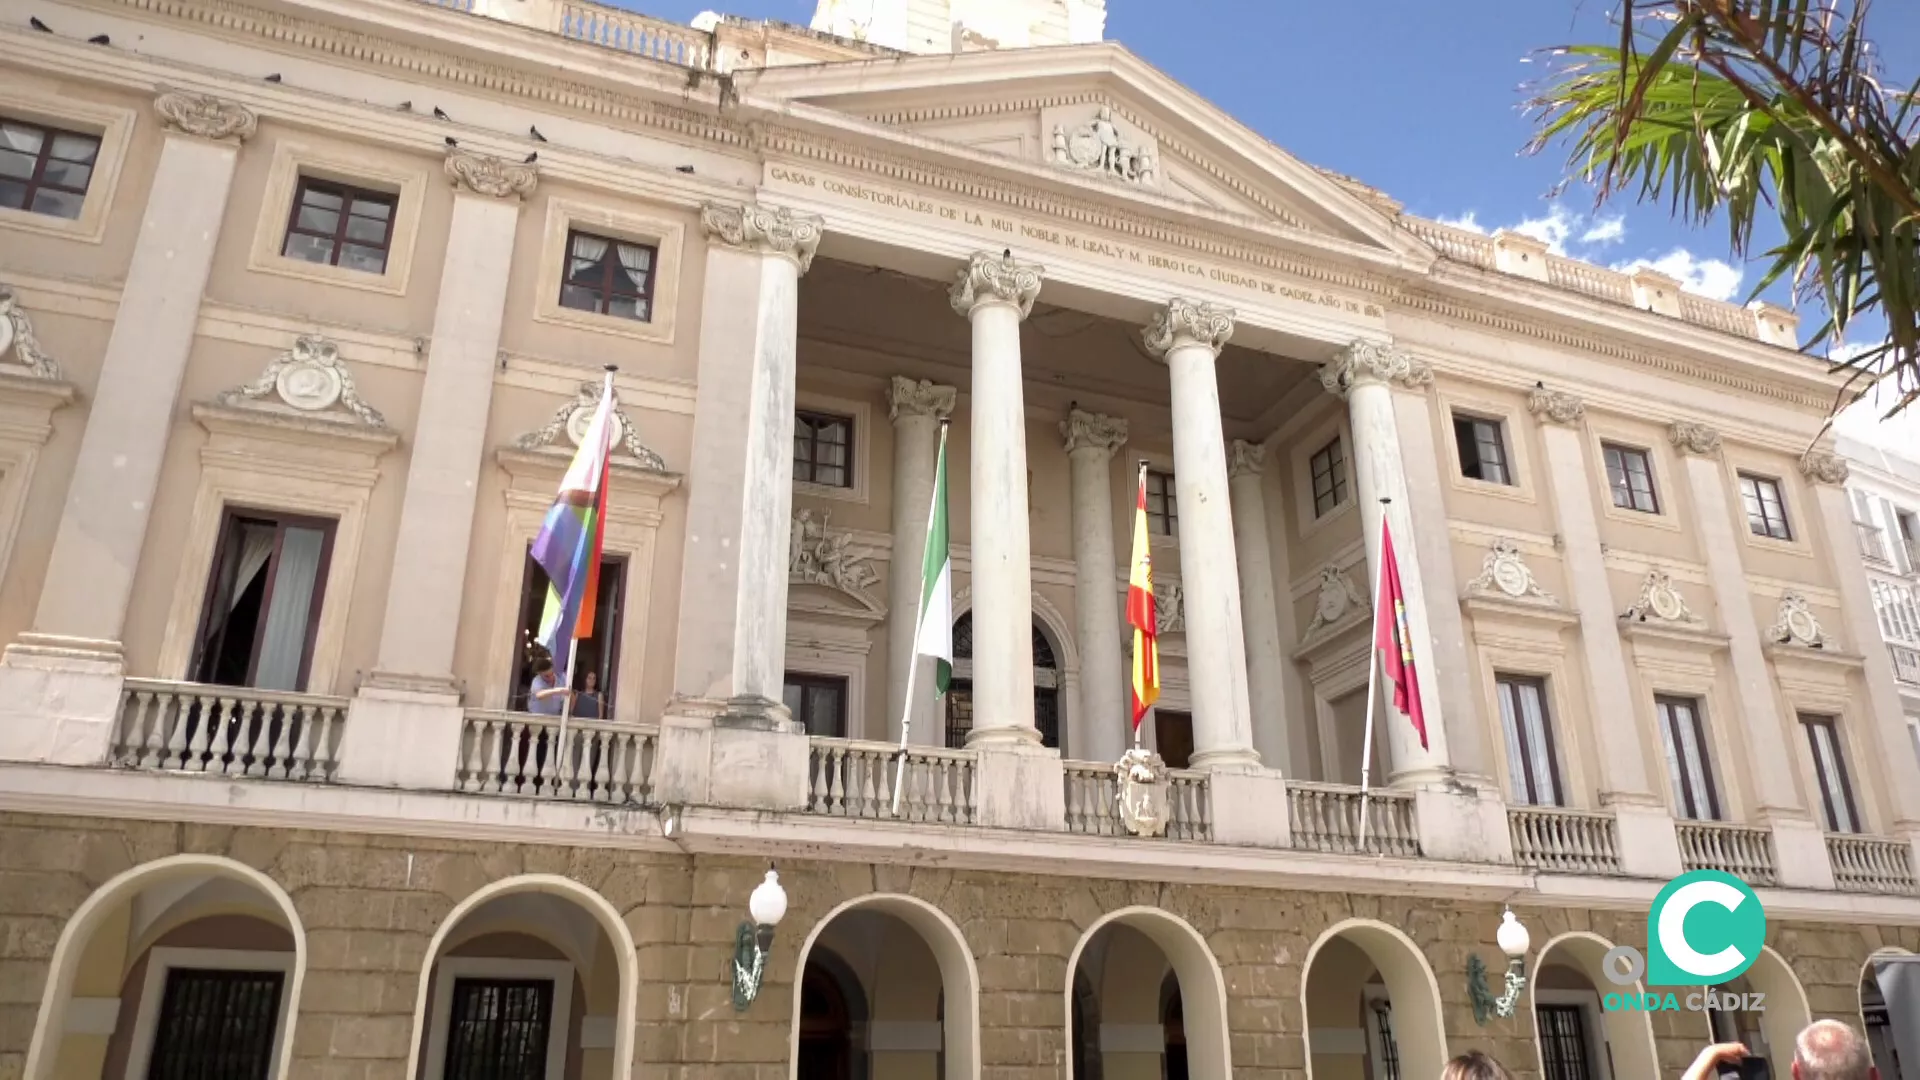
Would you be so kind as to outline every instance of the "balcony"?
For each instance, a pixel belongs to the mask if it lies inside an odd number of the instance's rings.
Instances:
[[[1719,822],[1676,821],[1676,833],[1684,868],[1689,871],[1708,869],[1729,873],[1756,887],[1772,886],[1778,884],[1771,830]]]
[[[1615,875],[1621,872],[1616,820],[1611,813],[1560,808],[1532,807],[1511,807],[1508,811],[1515,860],[1518,865],[1544,871],[1582,874]]]
[[[1899,840],[1848,834],[1828,834],[1827,846],[1836,886],[1845,891],[1910,895],[1920,892],[1912,865],[1912,850],[1909,844]]]
[[[1413,795],[1391,790],[1370,792],[1366,799],[1364,841],[1362,837],[1362,800],[1359,787],[1295,781],[1287,786],[1294,848],[1340,854],[1373,854],[1418,858],[1420,851]]]
[[[638,805],[652,803],[654,770],[659,738],[653,728],[594,720],[574,720],[569,723],[562,743],[559,717],[469,709],[463,723],[461,761],[457,773],[459,790],[472,793],[558,799],[613,805]]]
[[[894,815],[891,796],[897,747],[891,744],[815,737],[810,746],[808,812],[836,817],[967,825],[975,822],[977,799],[975,783],[977,756],[969,751],[917,746],[910,747],[904,759],[899,814]]]
[[[1126,835],[1128,831],[1119,813],[1119,778],[1114,764],[1071,761],[1065,763],[1066,824],[1069,832],[1090,835],[1113,836]],[[1211,822],[1206,773],[1189,770],[1169,770],[1167,838],[1204,841],[1211,838]]]
[[[129,678],[124,683],[111,746],[111,762],[119,767],[261,779],[325,783],[335,778],[349,699],[167,681]]]

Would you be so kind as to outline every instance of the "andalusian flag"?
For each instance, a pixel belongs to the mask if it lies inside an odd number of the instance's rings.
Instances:
[[[1148,710],[1159,697],[1160,677],[1158,666],[1156,613],[1152,577],[1147,508],[1146,467],[1143,463],[1140,473],[1133,537],[1131,565],[1127,599],[1127,619],[1133,630],[1131,689],[1134,730],[1137,738],[1139,726]]]
[[[608,471],[612,443],[614,398],[613,371],[608,369],[602,397],[531,550],[532,558],[548,575],[549,585],[537,640],[550,652],[559,678],[571,679],[572,642],[592,637],[607,505]]]
[[[915,656],[929,656],[937,660],[934,681],[936,699],[949,690],[952,667],[952,566],[949,551],[949,529],[947,509],[947,426],[942,423],[922,570],[921,620],[916,635]]]

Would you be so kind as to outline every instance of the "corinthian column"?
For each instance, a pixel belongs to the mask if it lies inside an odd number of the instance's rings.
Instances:
[[[1019,327],[1040,291],[1043,267],[1014,260],[1009,254],[976,253],[949,291],[954,310],[970,319],[972,334],[970,521],[972,607],[974,726],[967,743],[1039,743],[1035,723],[1031,644],[1032,622],[1031,566],[1024,408]]]
[[[1271,552],[1263,488],[1265,445],[1235,440],[1230,445],[1228,468],[1235,550],[1237,556],[1254,745],[1268,767],[1277,768],[1289,758],[1288,709],[1295,702],[1287,691]]]
[[[1234,311],[1224,306],[1173,298],[1144,333],[1145,346],[1170,369],[1176,488],[1190,692],[1194,717],[1194,767],[1258,765],[1260,757],[1253,746],[1237,558],[1215,364],[1219,352],[1233,332]]]
[[[899,741],[902,717],[906,715],[909,674],[920,660],[915,654],[915,619],[922,591],[922,566],[937,453],[939,425],[953,412],[957,391],[951,387],[894,376],[888,390],[889,412],[894,428],[892,507],[892,552],[890,566],[888,627],[889,663],[887,723],[890,741]],[[936,724],[931,691],[914,695],[910,732],[915,742],[926,744],[943,743],[943,726]],[[924,678],[915,684],[924,691],[932,684]]]
[[[241,143],[255,132],[256,116],[241,105],[206,95],[164,90],[153,102],[165,132],[73,470],[31,630],[7,648],[0,666],[0,758],[91,765],[105,757],[123,669],[121,639],[167,442]],[[150,673],[178,679],[185,671]]]
[[[1128,715],[1118,598],[1112,494],[1112,455],[1128,438],[1127,421],[1074,408],[1060,426],[1071,469],[1071,504],[1075,566],[1075,601],[1081,657],[1079,728],[1067,745],[1075,757],[1094,761],[1116,761],[1125,750]]]

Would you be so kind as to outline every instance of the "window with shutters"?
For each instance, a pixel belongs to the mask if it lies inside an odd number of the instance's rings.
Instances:
[[[213,970],[178,967],[167,970],[152,1046],[145,1072],[146,1080],[264,1080],[270,1072],[279,1020],[284,971]]]
[[[1862,829],[1835,720],[1831,717],[1801,714],[1799,718],[1809,742],[1823,813],[1823,822],[1827,831],[1835,833],[1859,833]]]
[[[1558,771],[1557,754],[1547,702],[1545,681],[1539,678],[1500,674],[1496,676],[1496,687],[1506,743],[1512,797],[1518,804],[1538,806],[1564,806]]]
[[[1708,746],[1699,701],[1695,699],[1662,695],[1655,698],[1676,815],[1693,820],[1720,820],[1721,814],[1709,760]]]
[[[501,979],[459,978],[454,981],[442,1080],[546,1080],[552,1027],[554,984],[550,979]]]

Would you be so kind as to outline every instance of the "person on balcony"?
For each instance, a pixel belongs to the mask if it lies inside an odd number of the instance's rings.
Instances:
[[[571,692],[570,688],[561,685],[550,658],[542,656],[535,660],[533,677],[528,698],[527,711],[534,714],[558,716],[562,715],[566,698]]]
[[[581,719],[604,719],[605,707],[598,685],[597,672],[590,670],[584,673],[584,687],[574,695],[573,717]]]

